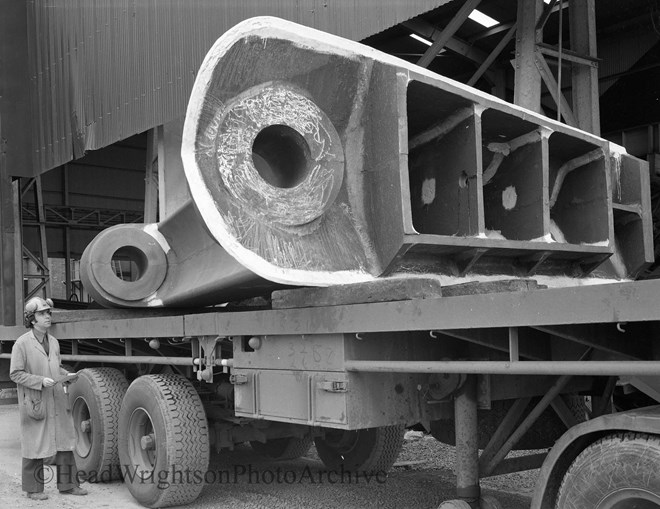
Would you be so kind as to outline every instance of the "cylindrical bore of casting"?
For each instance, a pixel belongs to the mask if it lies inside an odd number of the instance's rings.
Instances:
[[[131,273],[131,277],[130,281],[137,281],[143,277],[143,275],[147,273],[149,265],[147,254],[137,247],[128,245],[120,248],[116,250],[112,257],[112,262],[116,262],[120,263],[123,260],[128,260],[133,268],[135,268],[135,274]],[[117,274],[122,280],[127,280],[118,274]]]
[[[87,272],[86,278],[92,286],[89,290],[90,294],[96,298],[94,294],[98,293],[101,300],[105,299],[119,305],[123,301],[135,301],[143,299],[154,293],[164,281],[167,273],[167,261],[165,253],[158,242],[150,235],[140,228],[129,225],[122,225],[104,230],[88,247],[83,257],[85,265],[81,268]],[[137,269],[136,279],[132,281],[125,281],[118,276],[114,269],[112,259],[120,257],[130,260]]]
[[[243,212],[264,221],[289,226],[304,225],[320,217],[333,203],[340,189],[344,171],[344,154],[340,138],[330,119],[316,104],[296,87],[287,83],[269,82],[248,89],[223,106],[203,132],[206,138],[199,145],[213,144],[213,159],[205,161],[201,166],[212,165],[218,172],[203,172],[207,187],[211,190],[223,188],[234,205]],[[219,174],[222,182],[221,187],[215,180]],[[216,202],[221,203],[223,199],[217,198]],[[206,155],[198,153],[198,158]]]
[[[252,157],[255,168],[261,177],[272,186],[280,188],[291,188],[297,186],[306,178],[312,164],[309,147],[302,135],[287,125],[272,125],[265,128],[258,133],[253,143],[252,150]]]

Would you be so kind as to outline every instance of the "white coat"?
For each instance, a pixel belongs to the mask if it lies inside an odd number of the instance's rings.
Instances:
[[[75,449],[76,437],[68,396],[64,391],[63,385],[59,383],[51,387],[43,387],[42,381],[46,377],[56,380],[68,372],[61,367],[59,343],[52,335],[48,334],[49,348],[48,357],[31,329],[17,339],[12,350],[10,370],[10,377],[17,385],[21,431],[22,457],[31,459],[44,458],[54,455],[58,451],[71,451]],[[40,397],[45,410],[45,418],[39,420],[28,415],[28,406],[39,400]]]

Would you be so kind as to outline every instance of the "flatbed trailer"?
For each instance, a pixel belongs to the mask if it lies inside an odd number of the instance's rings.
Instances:
[[[542,467],[532,508],[554,508],[577,473],[566,474],[577,457],[614,436],[622,451],[644,438],[652,454],[658,455],[660,407],[638,408],[640,400],[651,405],[660,396],[660,353],[654,339],[658,323],[657,298],[660,282],[651,280],[565,288],[534,288],[505,281],[446,287],[445,296],[346,304],[328,287],[324,305],[276,309],[220,308],[197,310],[104,310],[56,311],[52,332],[60,340],[63,360],[77,370],[89,365],[71,391],[81,445],[76,452],[82,470],[112,477],[118,465],[152,465],[143,453],[157,448],[157,469],[205,469],[210,446],[218,450],[249,440],[257,451],[276,458],[300,455],[314,439],[328,468],[340,468],[334,455],[352,439],[353,470],[387,469],[396,459],[404,427],[422,423],[440,439],[457,444],[457,498],[441,507],[463,507],[464,501],[478,501],[480,477]],[[546,409],[552,407],[567,430],[536,446],[554,447],[546,454],[506,458],[526,432],[548,420]],[[139,418],[147,397],[170,395],[172,387],[200,398],[188,398],[190,426],[180,426],[178,411],[163,398],[134,425],[121,407],[126,384],[124,374],[136,380],[127,393]],[[146,484],[133,483],[132,492],[145,505],[162,506],[194,500],[202,486],[145,491]],[[639,479],[625,478],[626,501],[658,500],[647,471],[639,468]],[[272,305],[297,299],[316,288],[276,292]],[[639,467],[646,459],[621,452],[622,468]],[[4,348],[23,331],[18,328],[0,328]],[[183,458],[172,455],[180,443],[194,445]],[[119,461],[115,448],[123,443],[129,456]],[[493,421],[493,413],[505,401],[507,410]],[[588,407],[568,407],[589,395]],[[154,382],[154,391],[140,387],[140,380]],[[497,507],[497,502],[487,497],[480,507]],[[651,483],[645,490],[638,483]],[[153,434],[160,443],[150,443]]]
[[[189,192],[159,223],[118,225],[103,231],[84,251],[82,282],[97,304],[131,309],[55,310],[52,332],[60,340],[62,357],[80,377],[68,390],[77,433],[76,460],[81,473],[90,483],[123,478],[135,498],[146,507],[165,507],[193,502],[202,490],[211,452],[247,442],[258,452],[275,459],[301,457],[313,443],[327,469],[360,473],[386,472],[396,460],[406,427],[422,425],[441,441],[456,445],[456,499],[443,502],[442,509],[499,508],[497,500],[480,495],[479,478],[541,467],[533,509],[660,507],[660,481],[651,476],[660,462],[660,351],[656,340],[658,280],[615,282],[597,279],[604,274],[632,280],[654,260],[648,166],[607,141],[364,47],[269,18],[257,18],[234,28],[215,44],[198,73],[183,132],[182,156]],[[11,343],[26,329],[4,326],[0,328],[0,380],[7,385]],[[117,276],[110,259],[121,250],[138,268],[135,280]],[[548,452],[509,458],[511,449],[552,449]],[[569,276],[564,285],[544,286],[553,277]],[[530,19],[528,36],[536,32],[536,20]]]

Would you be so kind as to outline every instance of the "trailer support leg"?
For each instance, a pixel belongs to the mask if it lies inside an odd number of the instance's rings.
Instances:
[[[476,376],[470,375],[456,395],[454,400],[455,410],[456,462],[457,496],[469,502],[477,502],[480,496],[479,480],[477,406]]]

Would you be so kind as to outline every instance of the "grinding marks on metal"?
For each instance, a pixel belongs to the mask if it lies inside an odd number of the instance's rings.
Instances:
[[[652,260],[648,190],[644,185],[644,166],[610,143],[368,47],[280,19],[263,17],[247,20],[225,33],[209,51],[198,73],[187,110],[181,152],[192,200],[162,222],[149,225],[120,225],[100,234],[84,252],[82,267],[84,285],[95,300],[106,306],[193,306],[215,304],[290,286],[325,286],[365,282],[392,275],[433,274],[451,277],[490,274],[525,277],[535,273],[550,275],[628,277]],[[138,266],[135,280],[117,282],[110,260],[119,252]],[[617,238],[626,238],[626,250],[618,249]]]

